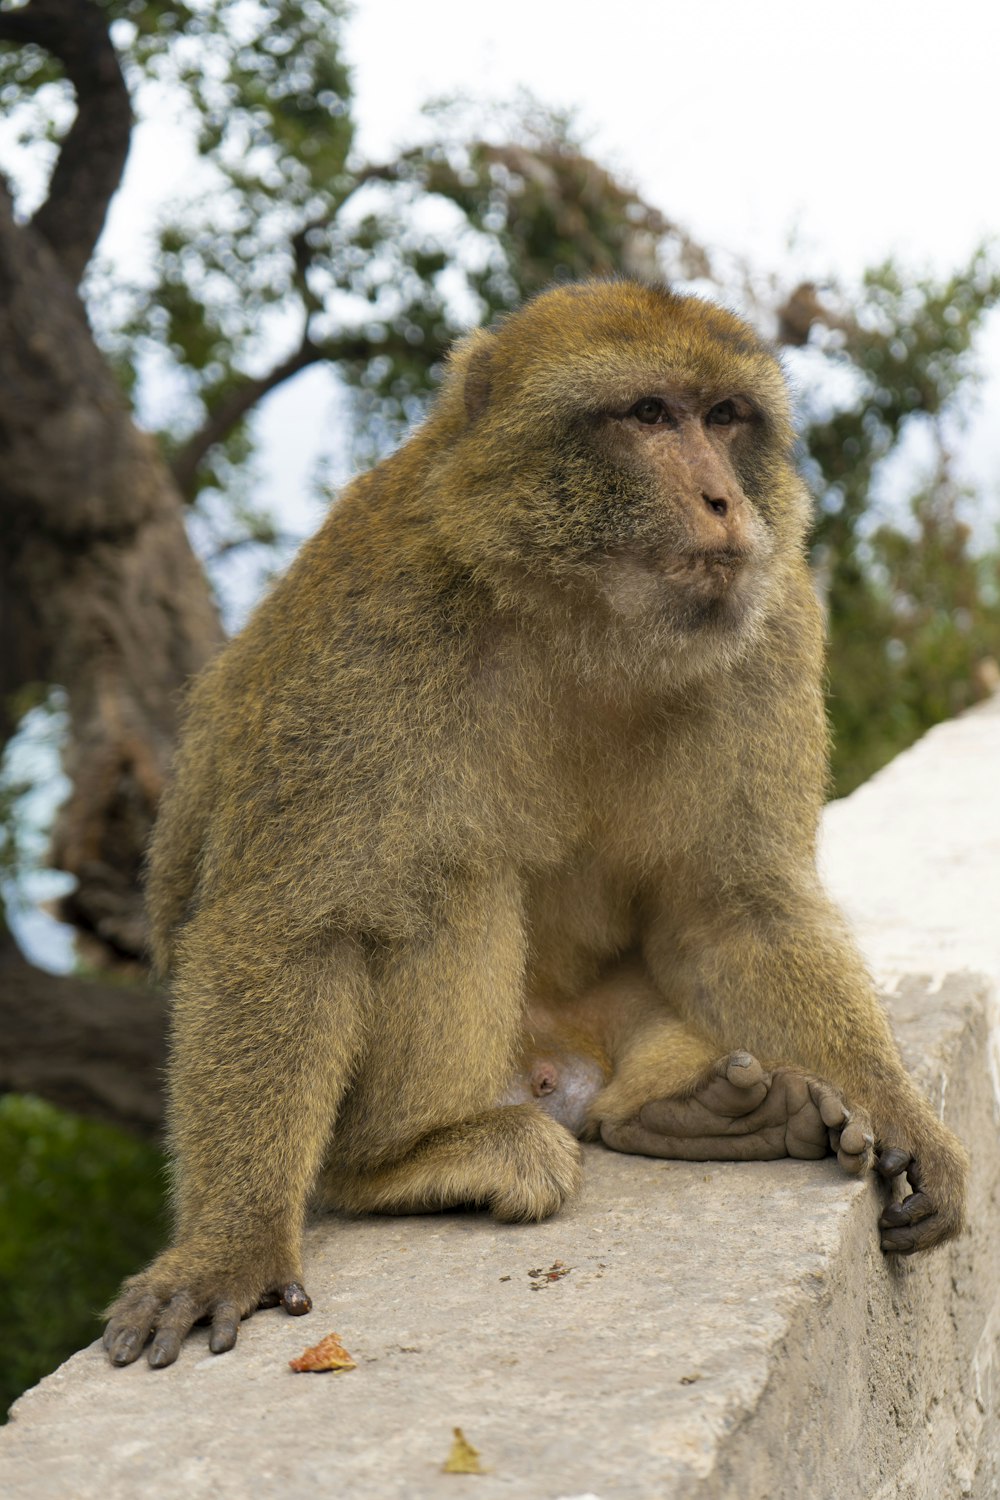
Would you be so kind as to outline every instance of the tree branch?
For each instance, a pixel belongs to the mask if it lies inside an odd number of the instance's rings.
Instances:
[[[304,369],[326,358],[324,350],[313,344],[306,335],[297,349],[263,376],[245,379],[226,394],[209,414],[203,426],[187,440],[174,457],[171,467],[175,482],[186,499],[191,500],[196,492],[197,471],[209,450],[224,439],[243,417],[267,394]]]
[[[110,202],[120,182],[128,151],[133,117],[129,96],[109,33],[106,13],[91,0],[31,0],[24,8],[0,13],[0,40],[40,46],[61,63],[76,95],[77,115],[62,143],[46,199],[34,216],[31,224],[48,241],[73,284],[78,286],[102,231]]]
[[[391,339],[376,343],[360,335],[314,343],[307,334],[294,352],[261,377],[247,378],[229,391],[209,414],[203,426],[187,440],[174,457],[171,468],[175,483],[187,500],[192,500],[197,491],[197,475],[199,467],[212,447],[223,440],[263,397],[303,370],[317,363],[367,360],[376,355],[392,352],[393,348],[410,348],[401,341],[396,346]]]
[[[0,946],[0,1092],[31,1092],[58,1106],[114,1125],[146,1138],[156,1138],[161,1131],[164,1106],[163,1075],[166,1053],[166,1001],[160,991],[114,985],[49,974],[25,962],[8,938]]]

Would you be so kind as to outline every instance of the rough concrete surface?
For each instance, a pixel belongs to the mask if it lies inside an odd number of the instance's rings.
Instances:
[[[1000,1494],[1000,1417],[993,1368],[1000,1338],[996,1028],[1000,946],[1000,702],[936,730],[826,817],[824,856],[828,882],[853,919],[880,982],[909,1067],[973,1151],[972,1231],[959,1242],[915,1263],[889,1267],[876,1247],[877,1186],[844,1180],[833,1162],[735,1165],[654,1162],[587,1148],[585,1192],[571,1208],[539,1227],[499,1227],[480,1214],[359,1221],[326,1219],[310,1231],[306,1267],[316,1310],[304,1321],[270,1310],[244,1323],[235,1353],[212,1358],[200,1330],[173,1368],[111,1370],[94,1344],[21,1398],[0,1438],[0,1493],[9,1500],[167,1495],[295,1499],[319,1493],[364,1497],[524,1497],[528,1500],[627,1500],[636,1497],[761,1500],[936,1500]],[[341,1375],[292,1375],[286,1361],[335,1329],[359,1366]],[[483,1476],[442,1475],[454,1425],[480,1450]],[[572,1269],[553,1283],[530,1276],[559,1260]]]

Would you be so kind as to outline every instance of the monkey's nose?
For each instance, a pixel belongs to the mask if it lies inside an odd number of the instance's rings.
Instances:
[[[730,502],[724,498],[712,497],[703,492],[702,497],[707,507],[716,515],[722,517],[726,516],[730,508]]]

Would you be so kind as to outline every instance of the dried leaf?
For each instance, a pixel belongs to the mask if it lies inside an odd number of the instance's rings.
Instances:
[[[465,1438],[460,1428],[456,1427],[453,1430],[453,1440],[450,1452],[443,1466],[443,1472],[462,1474],[483,1474],[479,1461],[479,1452]]]
[[[291,1369],[298,1372],[346,1371],[356,1369],[356,1364],[341,1343],[336,1333],[330,1333],[317,1344],[306,1349],[301,1356],[289,1362]]]
[[[538,1290],[567,1276],[573,1268],[568,1266],[562,1260],[555,1260],[549,1268],[538,1268],[528,1271],[528,1275],[532,1282],[531,1290]]]

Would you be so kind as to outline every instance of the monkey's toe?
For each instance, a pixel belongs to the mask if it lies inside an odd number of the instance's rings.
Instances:
[[[867,1117],[850,1111],[841,1094],[831,1085],[790,1068],[768,1073],[748,1052],[735,1052],[718,1060],[691,1093],[648,1102],[631,1121],[601,1123],[602,1140],[614,1149],[669,1158],[692,1160],[770,1160],[783,1158],[818,1159],[835,1149],[842,1168],[856,1176],[870,1165],[873,1139]]]
[[[860,1176],[870,1170],[874,1160],[874,1132],[868,1115],[862,1110],[849,1106],[839,1090],[825,1080],[809,1077],[807,1081],[810,1098],[828,1136],[829,1146],[837,1156],[841,1169],[849,1175]]]

